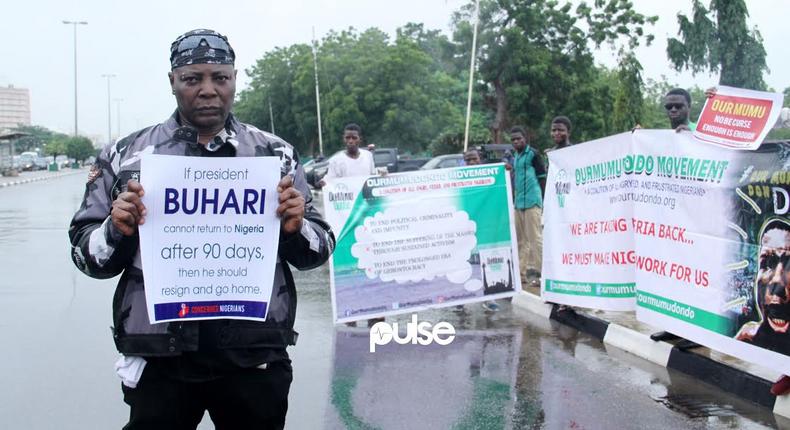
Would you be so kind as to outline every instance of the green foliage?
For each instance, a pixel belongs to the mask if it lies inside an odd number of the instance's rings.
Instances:
[[[612,127],[616,130],[628,130],[641,123],[643,110],[643,97],[642,93],[643,81],[641,77],[642,66],[632,53],[621,55],[619,67],[617,73],[617,78],[618,84],[615,92],[614,107],[612,122]]]
[[[38,148],[43,149],[48,143],[54,139],[64,139],[68,136],[53,131],[41,126],[31,125],[20,125],[10,131],[27,133],[28,135],[15,140],[14,144],[17,152],[34,151]]]
[[[790,140],[790,129],[786,128],[779,129],[773,129],[766,135],[765,141],[776,140]]]
[[[78,137],[72,137],[65,140],[65,154],[70,158],[72,158],[78,161],[82,161],[96,153],[93,143],[86,137],[76,136]]]
[[[64,135],[64,136],[53,139],[46,143],[44,147],[44,153],[51,156],[55,157],[66,154],[68,137]]]
[[[678,17],[680,38],[668,38],[667,55],[676,70],[690,69],[695,74],[704,71],[720,73],[719,84],[750,89],[764,90],[766,86],[762,74],[767,70],[766,55],[761,35],[756,28],[750,30],[746,24],[748,10],[744,0],[710,0],[710,5],[707,9],[699,0],[694,0],[692,18],[679,14]]]
[[[609,72],[595,66],[589,43],[597,47],[605,43],[613,47],[636,47],[640,42],[650,43],[652,36],[645,34],[644,27],[655,22],[656,17],[647,17],[634,11],[630,2],[623,0],[596,0],[592,5],[582,2],[573,12],[571,4],[552,0],[484,0],[480,2],[479,49],[479,77],[484,83],[477,88],[483,95],[483,107],[494,115],[491,125],[493,140],[498,143],[504,142],[504,132],[512,125],[524,125],[538,136],[537,146],[547,146],[549,123],[555,115],[567,115],[574,123],[572,139],[577,141],[609,134],[617,129],[612,118],[614,94],[621,85],[621,104],[625,109],[625,98],[634,95],[635,82],[640,81],[638,62],[633,58],[620,77],[613,80]],[[471,45],[473,4],[471,2],[454,15],[454,38],[460,46]],[[637,104],[641,97],[635,96]]]
[[[316,48],[317,52],[325,154],[330,154],[342,148],[342,129],[347,123],[354,122],[361,125],[366,142],[382,146],[397,146],[403,151],[423,151],[433,139],[452,124],[456,124],[463,113],[465,91],[462,80],[447,73],[455,69],[451,43],[437,31],[425,31],[421,24],[409,24],[399,30],[394,41],[378,29],[369,29],[361,33],[352,28],[339,32],[330,32]],[[268,103],[271,99],[276,133],[298,147],[299,152],[313,154],[318,153],[318,138],[312,49],[306,45],[295,45],[265,54],[248,73],[252,79],[250,88],[240,94],[235,111],[240,119],[270,130]]]
[[[577,5],[556,0],[481,0],[481,5],[469,146],[503,142],[511,125],[524,125],[530,130],[534,146],[545,148],[552,144],[548,135],[552,117],[566,114],[573,122],[571,141],[586,141],[630,129],[637,123],[666,123],[666,114],[653,108],[661,103],[657,97],[644,96],[640,64],[630,52],[641,43],[650,43],[654,37],[644,30],[658,19],[637,13],[629,0],[595,0]],[[351,121],[361,125],[366,143],[398,147],[402,153],[429,151],[434,154],[457,153],[463,150],[468,78],[472,37],[474,1],[454,13],[452,39],[414,22],[399,28],[394,39],[377,29],[332,31],[316,44],[325,155],[342,149],[342,127]],[[319,153],[313,58],[313,47],[302,43],[267,51],[247,73],[252,80],[248,88],[240,93],[234,111],[241,120],[277,134],[296,146],[301,153],[311,155]],[[614,71],[594,64],[592,49],[605,44],[621,52],[620,63]]]

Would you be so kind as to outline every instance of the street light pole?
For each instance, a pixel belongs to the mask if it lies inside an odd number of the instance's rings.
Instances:
[[[110,79],[117,76],[114,74],[103,74],[102,77],[107,79],[107,92],[108,114],[108,144],[112,143],[111,132],[111,96]]]
[[[318,130],[319,152],[320,155],[324,155],[323,154],[322,129],[319,86],[317,68],[317,56],[316,51],[315,30],[313,26],[312,52],[314,63],[314,71],[315,85],[317,120]]]
[[[469,73],[468,94],[466,116],[465,122],[464,143],[463,147],[465,152],[467,151],[469,139],[469,135],[471,112],[472,92],[474,75],[474,71],[476,52],[477,34],[480,14],[479,7],[479,0],[476,0],[475,5],[475,18],[473,30],[473,37]]]
[[[116,102],[116,111],[117,133],[117,137],[120,138],[121,136],[121,119],[120,108],[121,102],[124,100],[121,98],[116,98],[112,100]]]
[[[77,25],[85,25],[89,24],[85,21],[73,21],[63,20],[62,23],[65,24],[73,25],[74,57],[74,136],[78,136],[78,108],[77,95],[78,94],[77,77]]]

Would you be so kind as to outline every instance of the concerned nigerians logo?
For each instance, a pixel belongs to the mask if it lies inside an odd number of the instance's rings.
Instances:
[[[328,192],[328,199],[333,205],[335,210],[338,211],[347,210],[351,209],[351,204],[355,197],[353,192],[349,191],[347,186],[341,183],[334,186],[332,190]]]
[[[567,175],[564,169],[559,171],[556,177],[555,186],[555,192],[557,196],[557,200],[559,208],[564,208],[565,202],[565,197],[570,191],[570,182],[567,181]]]

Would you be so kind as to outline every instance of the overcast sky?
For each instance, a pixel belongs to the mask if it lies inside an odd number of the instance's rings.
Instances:
[[[126,2],[107,0],[23,0],[10,2],[3,7],[3,22],[0,26],[0,86],[12,85],[31,89],[32,123],[67,133],[73,132],[74,110],[73,26],[62,24],[63,20],[87,21],[88,25],[77,27],[79,109],[79,132],[107,139],[107,81],[101,74],[116,74],[111,81],[112,99],[120,99],[120,133],[125,134],[165,119],[175,107],[167,79],[169,47],[175,36],[194,28],[213,28],[228,36],[236,52],[239,75],[238,91],[244,88],[248,80],[243,71],[273,47],[309,42],[313,25],[318,39],[331,29],[377,27],[391,34],[406,22],[422,22],[428,28],[449,31],[451,13],[466,2],[458,0],[302,0],[274,1],[262,0],[190,1],[184,2],[139,0]],[[659,16],[659,22],[649,30],[657,37],[653,47],[640,49],[637,54],[645,69],[643,77],[658,79],[663,75],[670,81],[685,86],[698,85],[703,88],[716,82],[716,77],[675,73],[668,65],[665,52],[667,37],[677,34],[676,13],[690,11],[692,0],[633,0],[637,12]],[[769,85],[780,91],[790,85],[790,56],[782,54],[788,32],[783,27],[790,12],[790,2],[783,0],[747,0],[750,10],[750,25],[759,27],[764,39],[771,73],[766,77]],[[615,64],[613,52],[602,50],[595,54],[599,62],[611,66]],[[112,134],[117,135],[116,102],[112,102]]]

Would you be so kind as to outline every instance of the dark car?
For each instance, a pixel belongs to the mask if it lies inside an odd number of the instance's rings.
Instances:
[[[315,189],[320,189],[321,187],[320,182],[326,174],[328,170],[330,157],[320,157],[320,156],[307,163],[303,166],[307,182]],[[339,151],[331,156],[334,156],[343,151]]]
[[[503,161],[503,159],[507,153],[514,154],[513,148],[511,144],[486,144],[484,145],[480,145],[476,147],[480,155],[481,163],[498,163]]]
[[[447,154],[437,156],[431,159],[422,166],[419,170],[425,170],[446,168],[462,166],[464,165],[463,154]]]
[[[398,148],[378,148],[373,151],[374,163],[377,168],[386,168],[388,173],[393,173],[417,170],[429,160],[428,158],[412,158],[405,156],[400,156]]]

